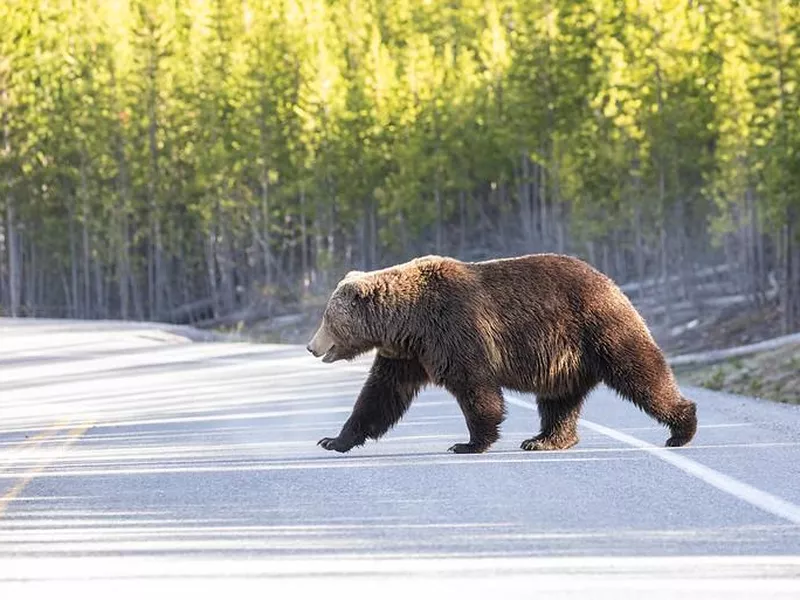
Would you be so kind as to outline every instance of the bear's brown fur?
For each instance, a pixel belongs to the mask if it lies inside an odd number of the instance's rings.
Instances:
[[[383,435],[401,418],[419,391],[428,384],[440,385],[455,396],[464,415],[470,437],[467,443],[457,443],[448,450],[459,453],[485,452],[499,437],[499,426],[506,416],[502,389],[535,394],[541,421],[541,432],[520,444],[524,450],[553,450],[569,448],[578,442],[577,424],[584,398],[602,381],[672,431],[666,446],[682,446],[693,440],[697,424],[695,403],[683,397],[664,357],[639,313],[611,279],[577,258],[555,254],[538,254],[470,263],[440,256],[427,256],[382,270],[348,273],[330,296],[320,327],[308,345],[308,350],[325,362],[349,360],[376,348],[376,353],[368,378],[338,436],[318,441],[325,449],[343,452]]]

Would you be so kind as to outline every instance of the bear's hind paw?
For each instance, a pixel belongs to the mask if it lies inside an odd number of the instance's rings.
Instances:
[[[687,445],[691,441],[691,437],[683,435],[679,436],[673,436],[668,439],[665,444],[665,447],[681,447]]]
[[[565,450],[577,444],[579,440],[575,437],[564,439],[549,438],[540,435],[530,439],[525,440],[521,443],[520,448],[527,451],[544,451]]]

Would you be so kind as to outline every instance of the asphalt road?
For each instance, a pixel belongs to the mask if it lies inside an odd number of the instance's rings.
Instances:
[[[599,598],[800,598],[800,408],[687,388],[699,407],[700,429],[691,447],[663,449],[667,431],[605,389],[599,389],[586,404],[579,445],[565,452],[524,453],[518,443],[539,430],[532,398],[508,395],[509,413],[499,442],[486,455],[449,455],[445,449],[468,436],[455,399],[435,387],[423,392],[400,424],[383,439],[342,455],[315,446],[319,438],[337,434],[365,377],[368,360],[325,366],[300,347],[191,340],[150,325],[0,320],[0,599],[77,594],[84,597],[192,594],[200,597],[230,594],[287,598],[312,594],[438,598],[502,597]]]

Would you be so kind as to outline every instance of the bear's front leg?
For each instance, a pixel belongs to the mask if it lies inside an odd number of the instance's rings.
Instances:
[[[395,359],[377,355],[371,368],[370,373],[361,391],[351,414],[336,438],[323,438],[317,443],[324,448],[345,453],[354,447],[363,445],[368,438],[377,440],[399,421],[410,405],[416,395],[428,381],[427,373],[417,359]]]

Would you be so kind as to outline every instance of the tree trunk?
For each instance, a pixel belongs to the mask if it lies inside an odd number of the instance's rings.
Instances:
[[[466,251],[467,229],[468,225],[466,207],[466,194],[464,190],[459,190],[459,251],[459,257],[463,259]]]
[[[367,197],[362,204],[363,207],[361,244],[362,260],[362,269],[368,271],[375,268],[377,256],[377,228],[376,207],[374,199]]]
[[[89,318],[91,315],[91,284],[90,261],[90,246],[88,226],[89,215],[87,206],[88,202],[88,190],[85,165],[82,158],[80,171],[81,179],[81,200],[82,222],[82,240],[83,286],[83,307],[81,312],[82,318]]]
[[[798,287],[800,287],[797,271],[800,270],[795,264],[799,259],[796,255],[797,249],[795,225],[795,210],[790,205],[786,212],[786,224],[784,228],[784,257],[783,316],[783,328],[785,335],[794,332],[797,327],[800,314],[798,307]]]
[[[611,266],[609,249],[609,245],[605,239],[602,244],[602,271],[607,274],[611,274]]]
[[[435,226],[435,252],[440,255],[443,251],[443,211],[441,194],[438,183],[435,186],[434,193],[436,217]]]
[[[151,207],[148,218],[149,222],[148,228],[150,235],[147,244],[147,305],[146,310],[148,318],[152,320],[156,289],[155,280],[155,249],[154,228],[155,230],[154,215]]]
[[[7,277],[7,236],[5,226],[5,215],[0,211],[0,316],[4,315],[6,309],[10,304],[10,300],[8,296],[8,291],[9,285]]]
[[[156,286],[155,281],[155,243],[154,228],[155,230],[154,216],[151,209],[149,216],[149,230],[150,234],[147,245],[147,305],[146,310],[148,318],[152,320],[155,301]]]
[[[145,320],[145,308],[140,279],[132,266],[129,266],[129,284],[131,288],[135,317],[138,320]],[[130,256],[128,258],[130,262]]]
[[[108,306],[104,294],[103,268],[101,260],[96,260],[93,265],[94,267],[95,289],[95,297],[94,304],[95,306],[94,317],[106,319],[109,315]]]
[[[66,306],[63,312],[60,316],[65,317],[72,315],[72,307],[70,299],[70,285],[67,277],[63,270],[59,269],[61,273],[61,277],[63,290],[64,294],[64,299]]]
[[[401,246],[403,257],[408,258],[410,255],[410,245],[409,241],[408,228],[403,210],[399,208],[398,213],[399,226],[400,232]]]
[[[792,279],[791,292],[793,308],[790,332],[793,333],[800,329],[800,255],[800,244],[798,244],[798,214],[796,208],[789,208],[793,236],[790,249],[792,254]]]
[[[560,195],[560,173],[558,157],[554,154],[553,160],[551,213],[555,221],[556,249],[557,253],[562,254],[566,252],[566,229],[567,209]]]
[[[47,306],[47,298],[46,291],[48,288],[47,268],[43,265],[38,268],[36,276],[38,281],[37,286],[37,290],[36,305],[40,311],[47,311],[46,304]],[[40,263],[45,261],[36,261]]]
[[[529,251],[536,252],[542,249],[541,243],[540,214],[539,206],[542,198],[542,188],[541,184],[542,176],[542,166],[537,162],[531,164],[532,170],[530,174],[531,178],[529,185],[529,200],[530,206],[529,211],[530,244]]]
[[[521,155],[521,169],[519,181],[519,195],[521,223],[525,244],[525,252],[530,251],[533,246],[533,219],[532,210],[530,161],[527,151],[523,151]]]
[[[165,277],[164,266],[163,239],[162,226],[159,215],[156,215],[155,220],[154,243],[154,282],[155,286],[154,297],[154,306],[153,313],[156,318],[160,318],[164,311],[164,304],[167,292],[168,285]]]
[[[379,253],[378,249],[379,241],[379,231],[377,215],[378,209],[376,200],[373,197],[370,201],[370,229],[371,233],[370,242],[371,240],[370,249],[371,255],[370,260],[373,268],[377,268]]]
[[[0,212],[0,308],[7,304],[10,309],[11,316],[15,316],[14,303],[14,295],[11,291],[13,287],[11,269],[12,259],[11,230],[13,226],[13,199],[11,195],[11,175],[7,172],[5,183],[7,192],[6,203],[6,219]],[[3,156],[10,156],[11,148],[10,142],[9,119],[8,111],[4,110],[2,114],[3,144]],[[3,107],[7,105],[8,93],[4,87],[0,93]],[[6,266],[6,254],[8,258],[8,270]],[[7,230],[3,226],[8,226]]]
[[[301,275],[302,287],[304,294],[307,290],[309,270],[308,257],[308,238],[306,212],[306,205],[305,190],[301,186],[300,197],[300,210],[301,240]]]
[[[334,269],[336,268],[338,246],[336,242],[336,232],[338,216],[336,198],[329,179],[327,184],[330,200],[330,209],[328,217],[328,227],[326,245],[327,252],[330,262],[330,267]]]
[[[262,173],[261,191],[262,227],[262,247],[264,266],[265,282],[267,286],[271,286],[273,279],[273,260],[271,252],[271,237],[270,226],[271,228],[269,197],[269,185],[268,172],[265,166]]]
[[[662,301],[665,307],[664,320],[664,324],[669,327],[672,323],[672,299],[669,269],[669,249],[667,239],[667,227],[666,223],[661,223],[660,234],[660,249],[662,288]]]
[[[216,244],[215,235],[212,225],[212,230],[207,233],[205,247],[207,276],[209,289],[212,300],[212,305],[215,317],[221,315],[219,294],[217,280],[216,255]]]
[[[179,274],[182,267],[174,264],[174,255],[166,254],[165,249],[170,247],[169,240],[175,236],[174,231],[169,222],[166,222],[166,235],[163,229],[159,232],[159,249],[157,266],[158,280],[158,284],[163,293],[160,296],[159,314],[161,319],[165,319],[168,314],[175,305],[174,297],[179,279]]]
[[[28,316],[36,316],[37,271],[36,234],[35,229],[29,237],[29,249],[26,253],[28,256],[28,263],[26,271],[25,284],[26,289],[25,296],[25,311]]]
[[[763,305],[766,300],[766,277],[764,261],[763,236],[761,235],[759,217],[757,207],[752,188],[748,187],[745,192],[746,199],[748,203],[750,216],[749,220],[751,233],[751,260],[753,264],[752,275],[752,290],[754,303],[758,306]]]
[[[233,233],[231,230],[227,213],[223,213],[220,206],[219,208],[220,236],[215,245],[218,272],[221,280],[220,292],[222,309],[225,313],[229,313],[235,309],[235,269],[231,246]]]
[[[658,183],[659,205],[662,214],[660,230],[660,241],[662,289],[662,300],[665,308],[664,321],[666,326],[670,326],[673,320],[672,315],[672,308],[671,287],[669,283],[669,269],[667,233],[670,219],[666,199],[665,162],[664,153],[666,141],[662,141],[659,148],[658,167]],[[659,119],[663,127],[664,114],[662,95],[662,81],[660,65],[657,61],[655,67],[657,104]]]
[[[19,271],[15,214],[14,205],[14,200],[9,196],[7,200],[6,222],[7,226],[7,240],[9,260],[9,264],[8,268],[10,312],[12,317],[17,317],[19,313],[20,293],[20,275]]]
[[[496,224],[497,236],[497,244],[501,247],[503,252],[506,253],[508,248],[508,240],[505,228],[505,220],[506,216],[504,208],[508,206],[507,201],[507,187],[504,181],[501,181],[497,187],[495,198],[499,198],[499,209],[498,211],[499,217]]]
[[[641,301],[645,299],[645,285],[644,287],[645,270],[644,241],[642,231],[642,211],[640,202],[636,200],[634,211],[635,244],[636,252],[636,273],[637,279],[640,285],[637,298]]]
[[[539,169],[541,178],[540,181],[539,206],[540,214],[538,219],[540,240],[539,244],[541,251],[547,251],[551,249],[550,238],[548,210],[548,191],[547,168],[542,164]]]
[[[614,276],[617,280],[626,282],[628,277],[625,261],[624,251],[622,247],[621,236],[621,230],[616,227],[613,234],[614,256]]]
[[[127,216],[123,212],[124,208],[119,212],[123,213],[118,216],[120,229],[119,234],[119,243],[117,263],[118,263],[118,283],[120,298],[120,311],[122,320],[128,320],[130,316],[130,280],[131,280],[128,238]]]
[[[79,258],[78,255],[75,229],[76,211],[76,203],[77,199],[73,196],[71,199],[68,217],[69,222],[68,227],[69,244],[71,287],[70,286],[71,298],[70,307],[71,305],[70,316],[77,319],[81,313],[79,286],[78,263]]]
[[[326,219],[327,215],[324,202],[318,201],[314,203],[313,234],[313,244],[311,249],[310,262],[310,284],[314,290],[319,289],[321,284],[323,288],[327,287],[328,281],[328,272],[331,261],[326,252]]]
[[[767,260],[765,249],[765,235],[761,230],[760,222],[757,231],[756,253],[759,271],[759,284],[761,292],[761,303],[765,303],[767,300],[767,293],[769,285],[769,275],[770,269]]]
[[[117,284],[119,291],[119,309],[120,317],[124,320],[128,320],[131,315],[131,294],[134,290],[130,257],[130,237],[127,209],[130,192],[128,172],[128,166],[125,153],[125,142],[122,127],[118,119],[115,123],[115,145],[114,149],[118,172],[116,180],[117,196],[117,203],[113,217],[116,222],[117,255],[116,260]],[[109,83],[112,90],[116,96],[117,86],[114,61],[109,57],[108,67],[110,79]],[[114,97],[114,109],[117,114],[121,111]]]
[[[238,296],[237,292],[238,282],[237,262],[235,249],[236,243],[235,232],[233,228],[232,223],[227,220],[232,218],[229,214],[226,216],[227,230],[227,234],[225,238],[224,250],[225,254],[226,289],[228,310],[232,311],[236,309],[238,305]]]
[[[676,203],[675,208],[676,214],[674,222],[674,227],[678,228],[675,236],[676,242],[675,247],[672,251],[677,251],[678,266],[677,271],[679,282],[677,289],[679,290],[677,301],[685,300],[692,294],[687,283],[689,277],[689,273],[692,269],[691,260],[691,255],[687,255],[687,241],[685,233],[685,206],[686,198],[681,194]]]

